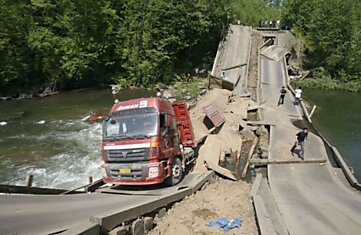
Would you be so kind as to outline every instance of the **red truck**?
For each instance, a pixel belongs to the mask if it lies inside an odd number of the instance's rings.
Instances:
[[[110,114],[104,121],[103,126],[102,157],[104,161],[102,168],[103,181],[110,184],[127,185],[146,185],[163,183],[164,182],[169,185],[174,185],[178,183],[182,180],[186,166],[195,160],[194,148],[196,148],[197,144],[194,139],[194,135],[189,114],[186,103],[182,101],[171,103],[163,98],[143,98],[130,100],[116,103],[112,108]]]

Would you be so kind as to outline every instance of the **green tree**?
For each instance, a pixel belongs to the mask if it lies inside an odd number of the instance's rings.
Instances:
[[[230,0],[228,6],[228,10],[233,20],[240,20],[243,25],[249,25],[258,26],[260,19],[269,20],[279,20],[281,16],[281,12],[282,8],[280,4],[275,2],[275,4],[269,6],[265,0]]]
[[[205,66],[210,65],[218,44],[220,33],[226,21],[230,0],[186,0],[182,1],[168,0],[129,0],[125,1],[109,0],[28,0],[24,1],[14,0],[0,0],[1,7],[0,12],[0,91],[6,91],[10,88],[20,92],[36,87],[52,86],[58,88],[63,88],[121,81],[131,84],[140,85],[147,85],[158,82],[168,82],[174,79],[175,73],[188,71],[197,66]]]
[[[304,40],[306,45],[308,58],[306,66],[313,68],[324,67],[326,73],[335,79],[344,82],[360,79],[360,56],[361,50],[359,41],[361,20],[360,17],[360,2],[356,0],[295,0],[289,1],[284,12],[283,20],[284,24],[293,28]]]
[[[31,19],[31,13],[26,1],[0,0],[1,7],[0,10],[0,80],[0,86],[5,90],[9,90],[11,84],[16,84],[16,86],[22,86],[29,80],[28,74],[31,69],[30,63],[32,55],[31,49],[27,46],[27,35],[29,31]]]

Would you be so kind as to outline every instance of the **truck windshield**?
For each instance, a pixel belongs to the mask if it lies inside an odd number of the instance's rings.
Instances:
[[[158,125],[158,113],[143,113],[141,114],[133,114],[112,116],[104,122],[104,136],[103,134],[104,139],[109,139],[109,140],[113,139],[117,140],[124,139],[129,139],[148,138],[157,135]]]

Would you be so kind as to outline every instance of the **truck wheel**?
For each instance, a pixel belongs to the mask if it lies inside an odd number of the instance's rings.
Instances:
[[[172,172],[171,176],[166,179],[165,182],[166,184],[171,186],[174,185],[178,184],[182,179],[183,177],[183,172],[182,163],[180,159],[176,157],[176,158],[173,159],[171,168]]]

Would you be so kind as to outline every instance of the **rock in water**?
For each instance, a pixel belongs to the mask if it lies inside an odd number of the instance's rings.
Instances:
[[[7,125],[7,122],[3,121],[1,123],[0,121],[0,126],[4,126]]]

